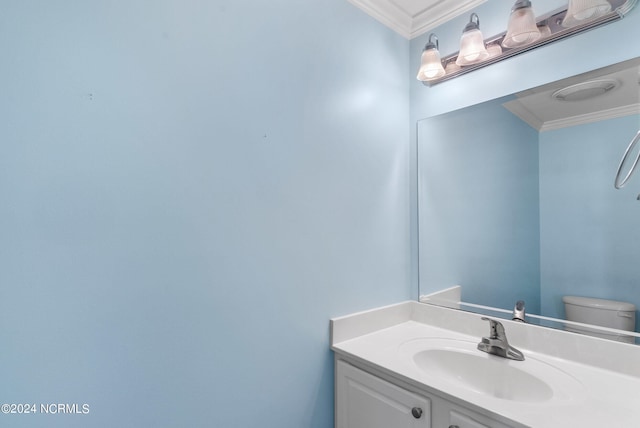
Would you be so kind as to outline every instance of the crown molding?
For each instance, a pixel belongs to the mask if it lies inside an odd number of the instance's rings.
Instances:
[[[455,1],[448,0],[446,1],[440,1],[413,17],[412,24],[412,29],[410,33],[410,40],[432,30],[448,21],[469,11],[481,4],[486,2],[486,0],[477,0]]]
[[[408,39],[412,39],[423,34],[487,1],[488,0],[347,0],[386,26]]]

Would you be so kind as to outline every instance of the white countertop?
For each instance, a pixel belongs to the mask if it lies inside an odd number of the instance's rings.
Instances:
[[[427,374],[418,368],[406,354],[407,344],[418,343],[422,339],[433,338],[454,339],[464,342],[475,343],[488,334],[488,323],[475,314],[413,302],[399,304],[332,320],[332,349],[338,354],[374,367],[405,382],[452,400],[486,410],[492,415],[508,423],[513,422],[534,428],[559,427],[601,428],[609,426],[640,427],[640,346],[619,343],[597,338],[508,321],[503,321],[510,344],[523,352],[528,361],[547,364],[567,375],[557,377],[571,379],[566,390],[571,393],[554,395],[550,400],[542,402],[523,402],[501,399],[483,394]],[[520,364],[514,361],[504,361],[508,364]]]

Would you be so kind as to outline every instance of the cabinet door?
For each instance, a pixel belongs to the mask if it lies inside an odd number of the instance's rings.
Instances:
[[[410,392],[341,361],[337,361],[336,366],[336,428],[431,428],[431,401],[427,398]]]

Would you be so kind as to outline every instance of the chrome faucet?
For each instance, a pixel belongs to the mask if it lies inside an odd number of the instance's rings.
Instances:
[[[482,351],[494,355],[513,360],[522,361],[525,359],[523,353],[509,345],[503,325],[499,321],[484,317],[482,319],[490,322],[490,335],[487,337],[483,337],[480,343],[478,343],[477,348]]]
[[[513,313],[512,320],[521,322],[525,322],[525,302],[522,300],[518,300],[514,308]]]

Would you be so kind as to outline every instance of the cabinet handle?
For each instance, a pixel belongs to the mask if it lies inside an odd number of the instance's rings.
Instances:
[[[449,428],[459,428],[459,426],[457,425],[450,425]]]
[[[415,408],[412,408],[411,412],[414,418],[418,419],[422,417],[423,411],[422,409],[418,407],[413,407]]]

